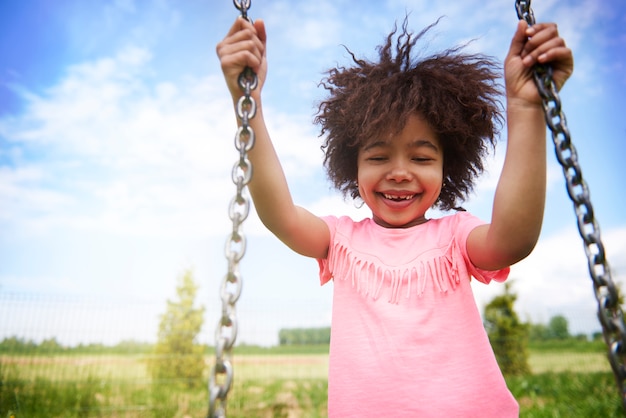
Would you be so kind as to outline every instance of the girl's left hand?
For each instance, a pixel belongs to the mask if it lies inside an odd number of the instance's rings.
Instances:
[[[532,72],[534,64],[549,64],[553,71],[553,78],[557,88],[560,89],[573,72],[573,57],[572,53],[558,33],[557,25],[553,23],[539,23],[530,27],[521,19],[512,40],[508,55],[505,60],[505,78],[507,98],[517,100],[529,104],[540,104],[541,100],[533,78]]]

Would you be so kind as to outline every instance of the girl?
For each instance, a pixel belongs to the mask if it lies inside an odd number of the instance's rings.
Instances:
[[[332,69],[323,83],[329,95],[321,104],[316,119],[325,135],[325,166],[332,183],[343,192],[361,200],[372,210],[372,218],[357,222],[345,217],[319,217],[294,204],[263,118],[261,92],[267,71],[265,26],[261,19],[252,24],[239,17],[216,50],[234,103],[241,95],[236,78],[247,65],[257,73],[260,87],[252,93],[257,103],[257,116],[250,121],[257,140],[249,155],[255,170],[249,189],[260,219],[279,238],[297,253],[319,260],[321,284],[334,281],[328,393],[329,417],[518,417],[518,405],[507,388],[486,335],[470,286],[470,276],[484,283],[506,280],[510,266],[528,256],[538,239],[543,216],[546,176],[546,137],[542,104],[532,77],[533,64],[551,64],[557,86],[561,87],[573,71],[573,58],[554,24],[518,24],[505,61],[506,113],[508,140],[505,161],[494,199],[491,223],[486,224],[462,210],[439,219],[427,219],[426,212],[431,206],[446,210],[458,207],[472,189],[475,179],[483,170],[483,158],[494,143],[500,119],[495,63],[485,56],[464,54],[458,48],[418,60],[411,56],[413,47],[428,28],[416,36],[408,32],[406,19],[398,36],[395,29],[379,49],[378,63],[353,58],[353,67]]]

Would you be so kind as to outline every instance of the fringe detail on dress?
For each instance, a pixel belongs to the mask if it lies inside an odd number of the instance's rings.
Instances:
[[[335,248],[329,254],[329,267],[334,279],[350,280],[352,287],[360,294],[370,297],[374,300],[378,300],[383,294],[388,294],[388,302],[398,304],[402,297],[409,299],[413,291],[419,298],[424,292],[428,283],[436,290],[443,293],[455,289],[460,280],[458,265],[464,263],[454,243],[441,253],[434,257],[428,255],[416,258],[413,262],[398,266],[391,266],[383,265],[379,260],[368,260],[366,256],[350,251],[340,243],[334,243]]]

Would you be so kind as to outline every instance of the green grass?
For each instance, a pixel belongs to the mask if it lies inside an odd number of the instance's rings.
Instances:
[[[511,391],[520,404],[520,417],[531,418],[584,417],[601,417],[608,418],[624,416],[614,376],[608,372],[587,373],[560,372],[562,373],[545,373],[532,375],[527,377],[509,378],[507,382]]]
[[[90,355],[73,355],[28,356],[8,355],[0,356],[0,418],[61,417],[192,417],[205,416],[207,412],[207,391],[204,383],[190,390],[180,381],[152,381],[146,368],[148,355]],[[235,378],[228,400],[228,417],[259,417],[326,417],[327,372],[328,360],[327,347],[299,347],[266,349],[255,347],[237,347],[234,354]],[[530,347],[530,362],[534,375],[506,379],[509,387],[520,404],[522,417],[623,417],[617,386],[601,349],[580,346],[570,347],[553,345],[548,347]],[[207,374],[213,356],[207,358]]]
[[[530,341],[528,348],[531,353],[540,354],[551,352],[564,353],[568,355],[572,353],[606,353],[606,346],[604,342],[600,340],[588,341],[585,340],[569,339],[560,340],[556,339],[555,340],[535,341]]]
[[[325,355],[329,353],[329,345],[320,344],[318,345],[286,345],[280,346],[264,347],[253,345],[241,345],[236,347],[234,351],[238,355],[314,355],[312,354]]]

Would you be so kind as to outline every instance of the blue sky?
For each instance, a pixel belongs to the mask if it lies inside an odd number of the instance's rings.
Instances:
[[[234,147],[235,121],[214,49],[237,16],[231,1],[120,0],[95,2],[27,0],[0,2],[0,299],[0,337],[17,333],[38,339],[56,335],[63,342],[115,341],[123,338],[155,339],[158,316],[173,295],[177,277],[191,267],[200,286],[199,299],[208,308],[202,341],[211,342],[220,307],[217,287],[227,268],[223,250],[229,227],[227,208],[235,189],[229,174],[236,157]],[[342,44],[364,57],[372,57],[386,34],[409,10],[411,27],[416,31],[444,16],[429,37],[428,50],[436,50],[472,41],[466,49],[504,59],[516,21],[513,1],[489,0],[456,2],[388,1],[351,2],[322,0],[307,2],[253,0],[250,16],[267,21],[269,74],[264,94],[265,115],[296,201],[319,214],[349,214],[361,218],[368,214],[330,189],[322,169],[319,132],[312,122],[315,106],[325,93],[317,86],[326,69],[350,62]],[[576,71],[562,93],[564,108],[616,281],[626,283],[625,166],[626,6],[618,0],[536,1],[532,4],[537,20],[555,20],[575,57]],[[554,152],[550,151],[548,197],[543,234],[534,254],[511,269],[519,314],[525,319],[544,321],[557,314],[567,315],[573,333],[598,330],[593,292],[573,211]],[[253,213],[244,225],[249,247],[241,265],[245,288],[238,304],[240,327],[239,342],[274,344],[281,327],[324,326],[330,324],[331,286],[319,287],[316,262],[291,253],[266,231]],[[491,203],[506,141],[505,137],[466,208],[487,221],[490,217]],[[502,285],[474,286],[480,307],[502,290]]]

